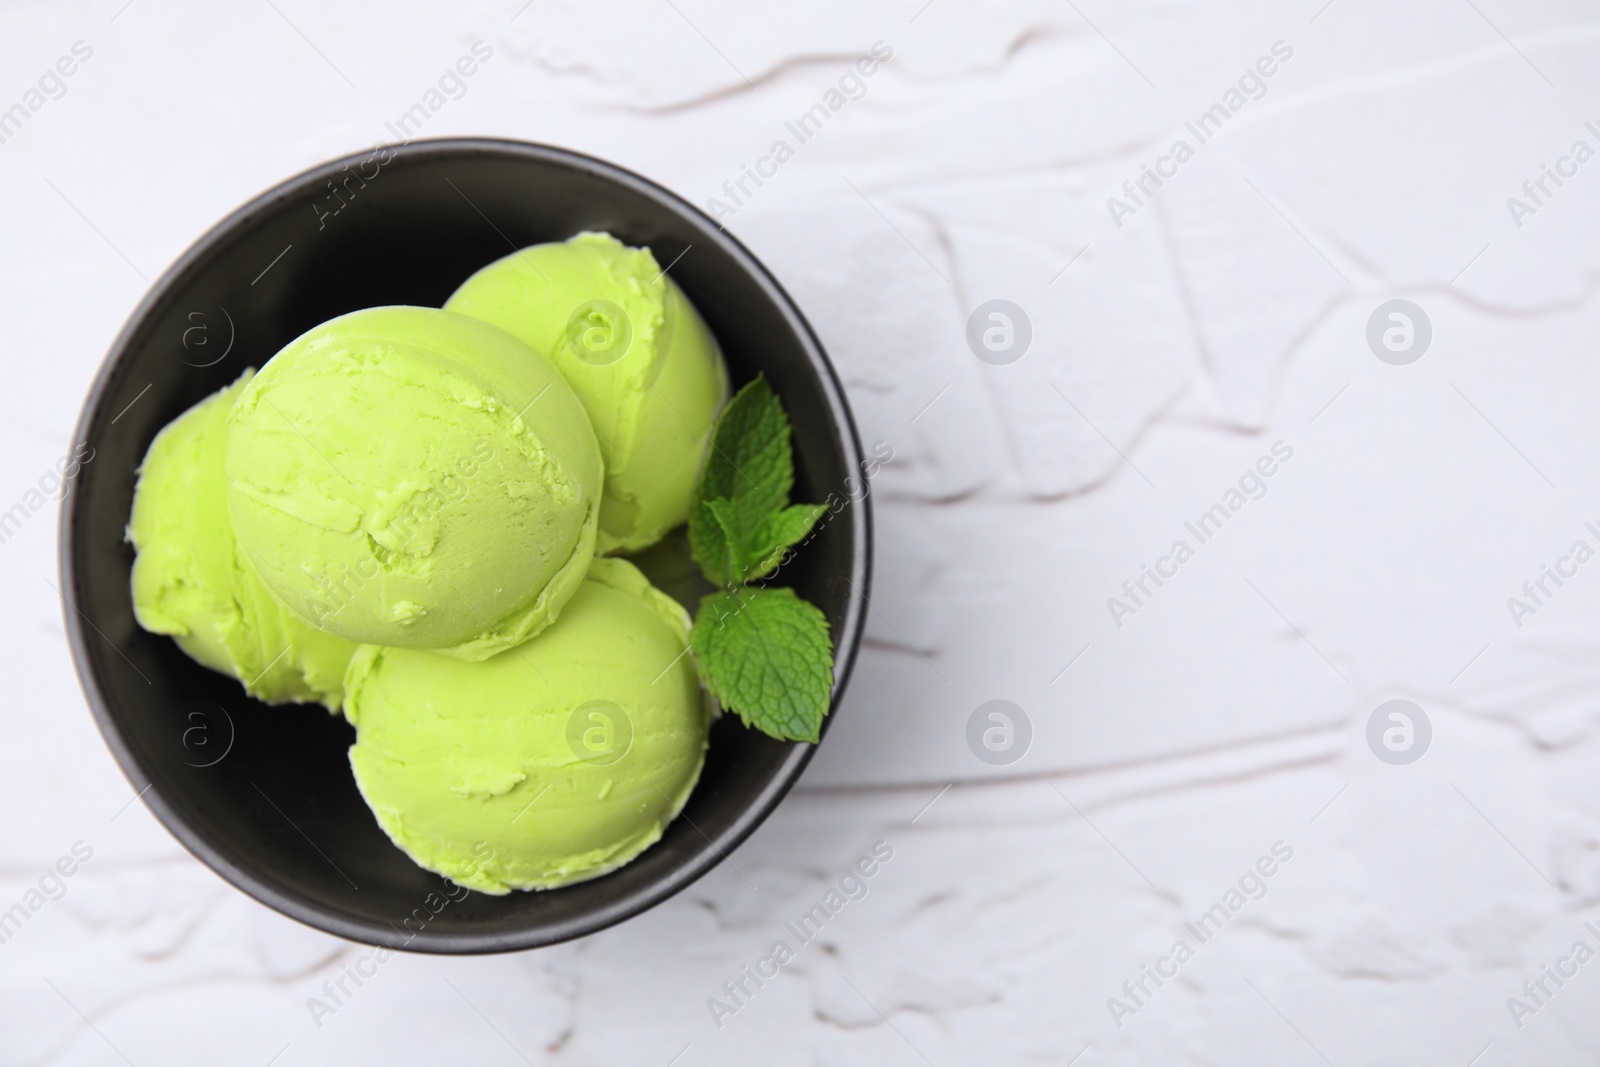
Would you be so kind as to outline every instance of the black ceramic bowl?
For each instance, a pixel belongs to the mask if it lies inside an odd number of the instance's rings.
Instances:
[[[123,541],[138,465],[157,431],[189,406],[266,360],[298,334],[335,315],[378,304],[440,305],[470,273],[516,248],[599,229],[654,252],[705,317],[725,351],[735,385],[765,373],[795,424],[796,502],[848,501],[780,577],[828,615],[837,651],[835,707],[859,644],[869,579],[870,517],[860,486],[863,457],[843,392],[818,341],[787,294],[747,250],[690,204],[630,172],[572,152],[508,140],[459,139],[420,142],[336,160],[293,178],[240,209],[206,234],[154,285],[114,343],[86,403],[76,438],[95,450],[63,499],[60,551],[67,631],[84,691],[110,749],[150,809],[191,852],[243,891],[289,916],[345,938],[389,947],[440,953],[494,952],[546,945],[597,931],[659,903],[714,867],[767,817],[802,772],[815,746],[778,742],[725,716],[713,729],[703,775],[683,814],[656,845],[618,872],[565,889],[446,901],[447,882],[415,865],[388,841],[357,792],[346,755],[354,730],[318,706],[264,706],[245,696],[239,684],[192,663],[171,640],[141,631],[130,609],[131,548]],[[669,593],[691,598],[682,546],[665,545],[644,555],[642,565]]]

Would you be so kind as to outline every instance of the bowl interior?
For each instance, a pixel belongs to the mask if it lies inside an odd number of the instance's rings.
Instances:
[[[133,618],[129,585],[132,551],[123,539],[139,462],[157,431],[186,408],[266,360],[293,337],[337,314],[381,304],[440,305],[470,272],[518,247],[599,229],[654,252],[701,312],[723,347],[736,386],[763,372],[784,401],[794,424],[797,502],[843,501],[843,507],[780,577],[830,619],[837,652],[835,704],[858,644],[867,587],[869,517],[859,487],[861,451],[842,395],[818,343],[789,299],[745,250],[692,208],[635,175],[569,152],[512,142],[464,140],[423,142],[339,160],[292,179],[218,224],[157,283],[118,338],[88,401],[78,435],[95,453],[69,488],[62,513],[62,568],[68,628],[85,693],[113,752],[152,810],[201,859],[262,902],[332,933],[369,943],[434,952],[498,951],[538,946],[592,932],[655,904],[708,870],[757,826],[797,778],[814,746],[776,742],[727,716],[713,728],[705,771],[686,809],[656,846],[614,874],[562,890],[495,897],[461,891],[417,867],[389,842],[358,795],[346,757],[354,730],[317,706],[262,706],[232,681],[192,663],[170,640],[143,632]],[[697,578],[681,534],[643,555],[639,562],[659,585],[694,609]]]

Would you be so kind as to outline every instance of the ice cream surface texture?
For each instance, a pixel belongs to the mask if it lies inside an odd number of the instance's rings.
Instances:
[[[358,729],[350,760],[361,792],[388,836],[420,865],[484,893],[551,888],[597,877],[623,865],[654,843],[685,803],[703,767],[710,713],[686,647],[688,620],[684,610],[624,560],[596,559],[583,584],[552,626],[517,648],[477,663],[422,652],[364,646],[350,665],[346,713]]]
[[[567,241],[532,246],[493,262],[469,278],[448,301],[445,308],[491,322],[548,356],[580,397],[593,423],[606,467],[597,552],[631,551],[646,547],[686,519],[694,486],[709,443],[710,428],[729,394],[727,373],[718,345],[698,312],[648,249],[631,249],[607,234],[584,232]]]
[[[381,307],[354,312],[321,324],[285,346],[245,388],[230,412],[227,452],[228,503],[237,537],[265,583],[292,610],[330,633],[358,642],[443,651],[467,660],[482,660],[533,635],[550,623],[581,584],[593,553],[603,477],[599,448],[583,406],[553,365],[512,336],[477,319],[427,307]]]
[[[337,711],[343,697],[343,675],[357,645],[307,625],[272,596],[240,549],[229,520],[224,462],[229,408],[251,379],[248,371],[238,381],[201,401],[162,430],[151,444],[139,471],[128,535],[138,552],[132,570],[133,609],[141,626],[154,633],[171,635],[186,653],[201,664],[239,679],[253,696],[270,703],[318,701]]]

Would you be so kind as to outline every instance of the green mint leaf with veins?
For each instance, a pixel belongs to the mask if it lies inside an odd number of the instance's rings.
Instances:
[[[806,536],[827,508],[823,505],[794,505],[769,515],[751,532],[739,529],[739,516],[730,500],[709,500],[706,505],[716,520],[724,539],[720,547],[732,583],[741,584],[767,577],[777,569],[788,550]]]
[[[705,468],[690,507],[689,530],[692,554],[710,581],[727,588],[747,580],[753,553],[768,556],[774,546],[758,543],[757,532],[769,518],[787,507],[794,476],[789,422],[781,403],[764,379],[759,377],[737,393],[720,415]]]
[[[776,570],[788,549],[806,537],[822,514],[827,511],[827,505],[793,505],[770,515],[758,526],[753,536],[743,547],[745,566],[744,582],[766,577]]]
[[[689,638],[708,690],[747,724],[781,740],[817,742],[830,702],[833,679],[832,647],[828,622],[822,612],[786,588],[741,588],[704,597]]]
[[[816,742],[831,702],[833,659],[829,625],[823,613],[787,588],[755,588],[745,584],[772,575],[790,548],[806,538],[826,509],[825,505],[789,505],[794,476],[789,421],[780,401],[762,377],[738,391],[718,419],[710,454],[692,502],[688,524],[692,555],[709,580],[724,589],[703,599],[689,639],[705,687],[748,725],[781,740]]]
[[[732,501],[718,498],[705,501],[702,506],[712,519],[708,526],[714,527],[716,536],[702,539],[716,555],[713,560],[718,569],[715,573],[705,560],[701,564],[709,579],[720,582],[726,588],[740,583],[745,568],[739,517]],[[691,534],[692,550],[698,545]]]

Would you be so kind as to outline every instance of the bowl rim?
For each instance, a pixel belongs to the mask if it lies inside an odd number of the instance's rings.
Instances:
[[[390,925],[360,920],[285,892],[219,854],[178,814],[127,742],[102,688],[81,603],[76,561],[79,523],[79,479],[69,480],[60,506],[57,548],[62,607],[75,673],[102,737],[124,775],[159,822],[196,858],[248,896],[306,925],[352,941],[398,951],[446,955],[512,952],[551,945],[604,930],[666,901],[717,866],[762,824],[796,783],[816,751],[817,744],[792,741],[776,771],[750,804],[715,838],[700,833],[708,844],[667,874],[603,909],[537,926],[483,933],[434,933],[408,941]],[[649,179],[616,164],[566,148],[502,137],[436,137],[379,145],[311,166],[258,194],[208,228],[152,282],[115,337],[94,378],[76,423],[73,441],[85,441],[106,415],[105,401],[122,372],[130,348],[154,309],[195,272],[201,260],[237,239],[253,218],[289,198],[301,195],[379,150],[415,161],[483,156],[536,161],[582,172],[650,199],[697,229],[742,268],[789,323],[816,372],[849,470],[864,471],[860,438],[842,386],[822,344],[788,292],[741,242],[693,203]],[[858,498],[851,549],[850,591],[835,648],[835,677],[829,709],[820,732],[825,736],[834,719],[860,649],[872,574],[872,511],[869,492]]]

